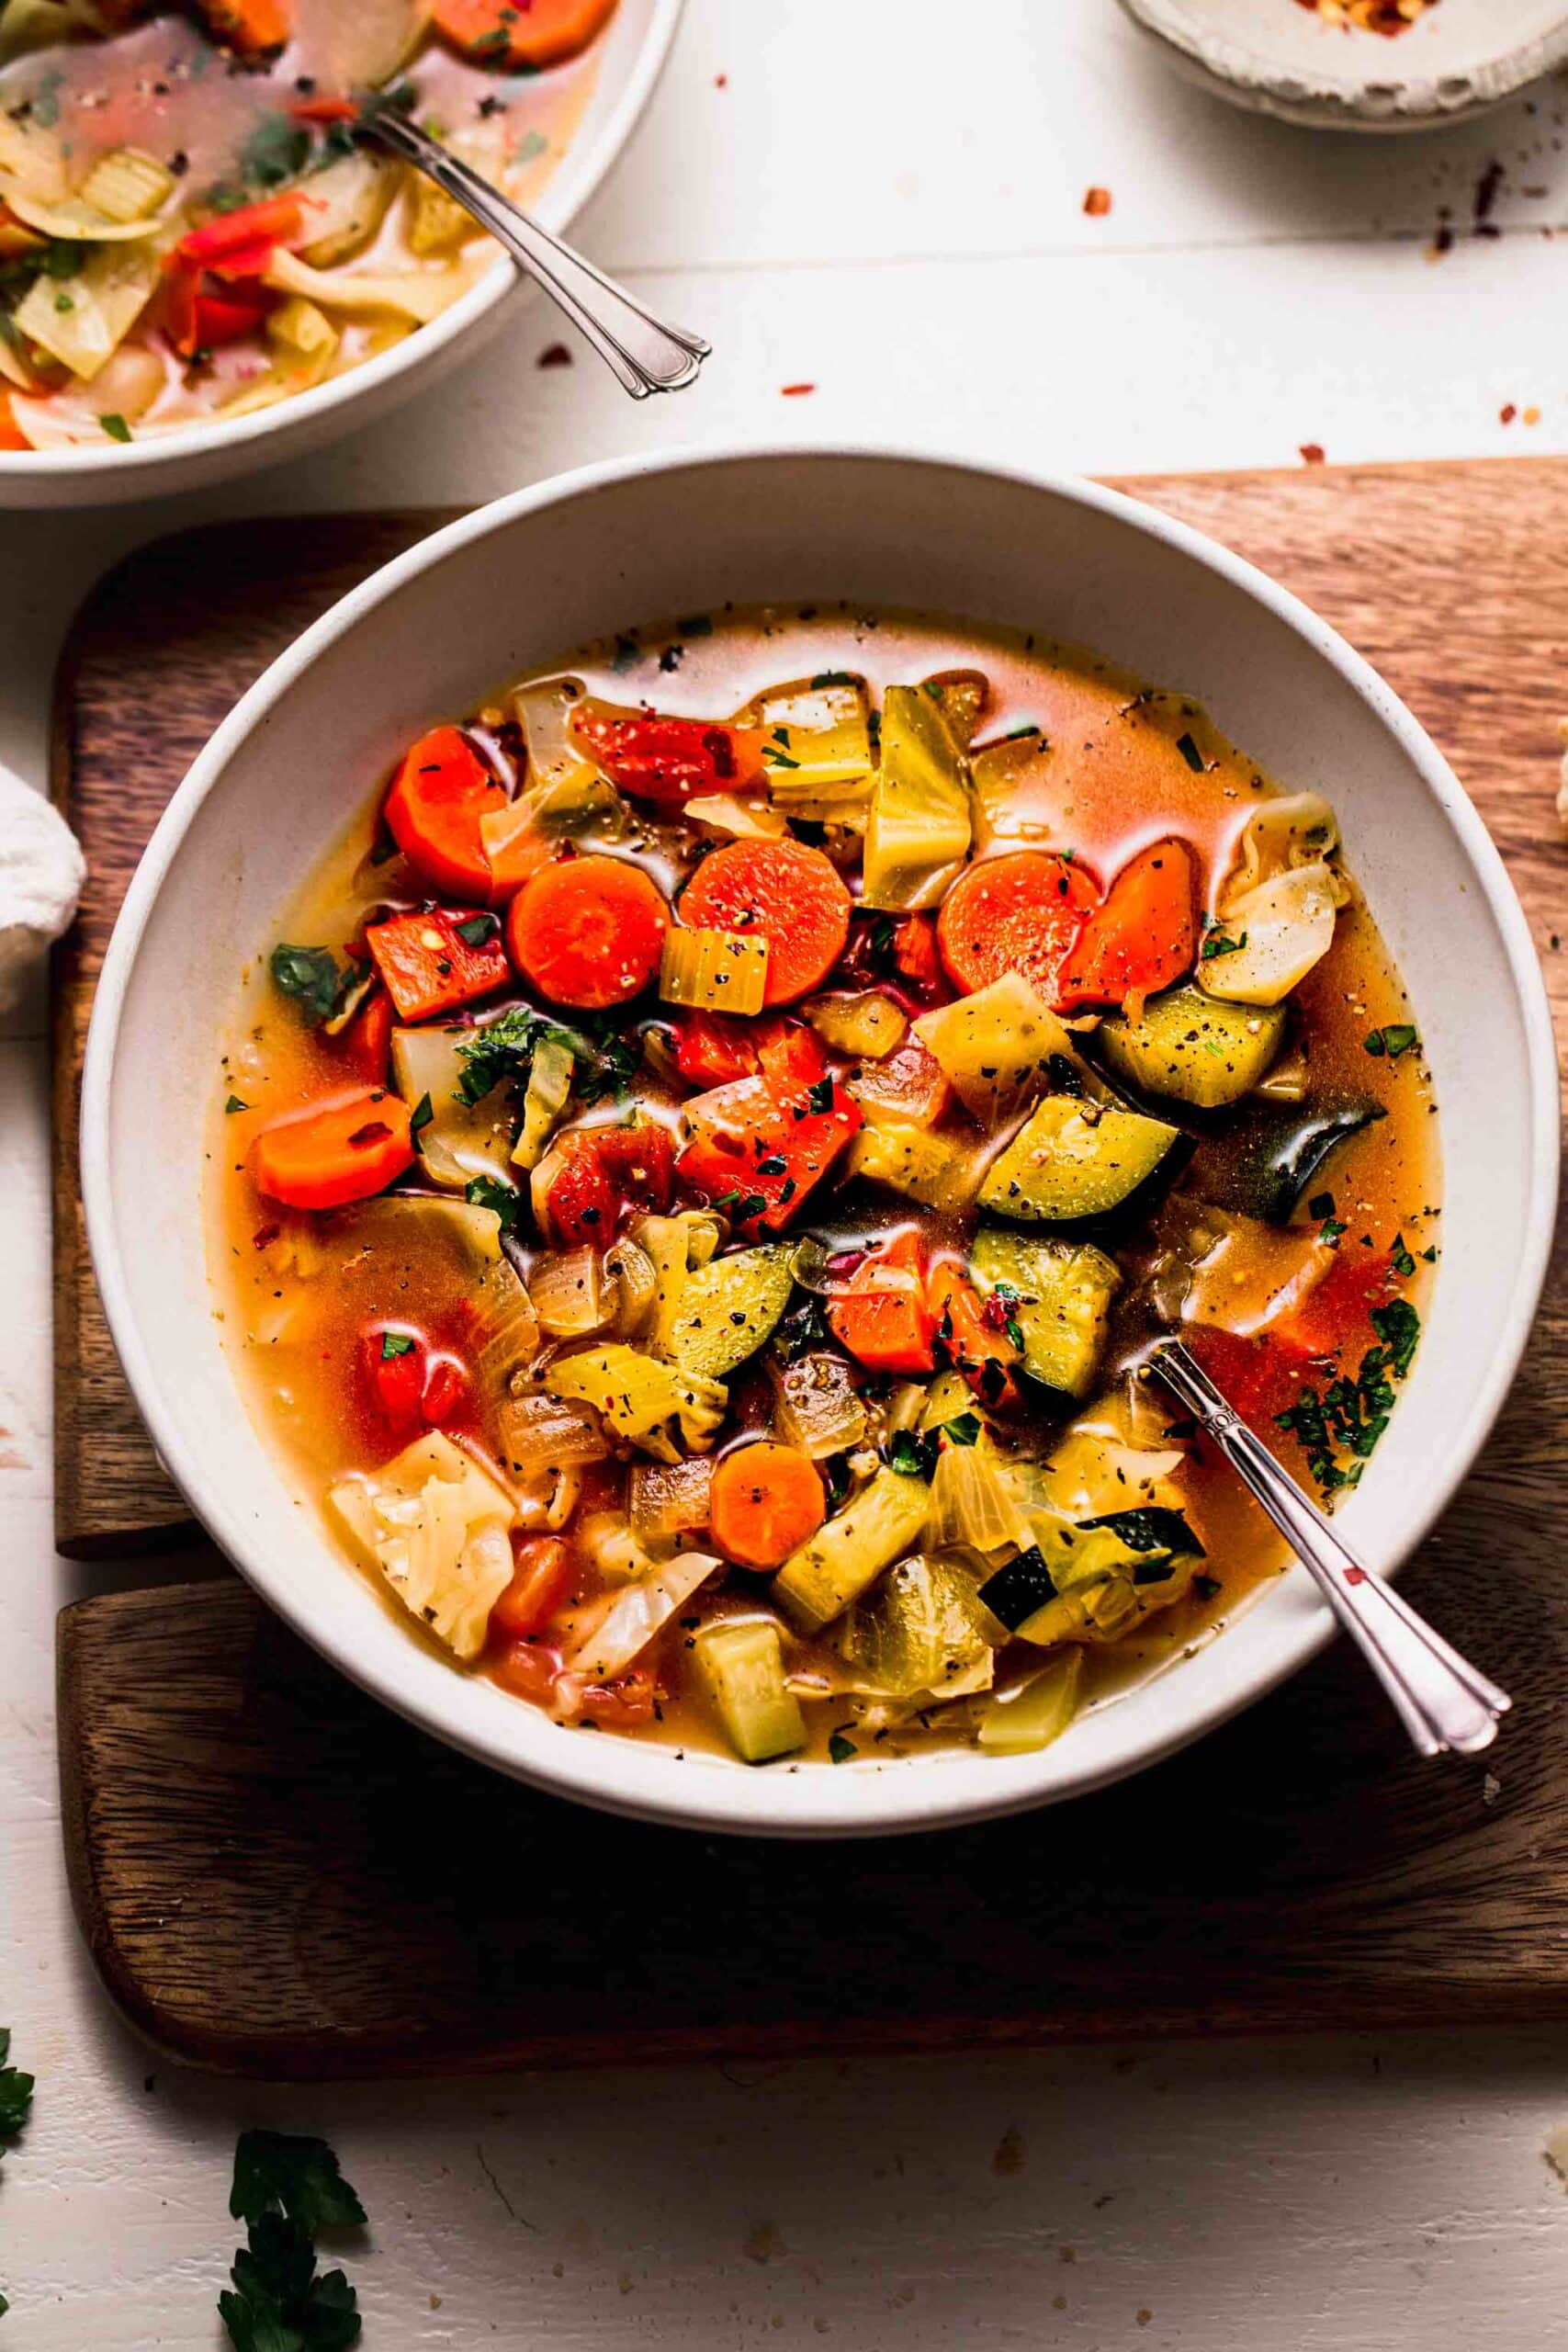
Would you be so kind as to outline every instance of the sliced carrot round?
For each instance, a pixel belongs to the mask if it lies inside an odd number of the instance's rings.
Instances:
[[[310,1102],[260,1129],[251,1148],[251,1170],[258,1190],[270,1198],[299,1208],[321,1211],[377,1194],[412,1164],[415,1157],[409,1105],[385,1089],[366,1087]]]
[[[741,840],[719,848],[705,858],[681,899],[680,913],[685,925],[766,937],[770,948],[763,1003],[769,1008],[795,1001],[821,985],[842,953],[848,937],[852,901],[839,873],[822,852],[794,840],[770,841]]]
[[[482,905],[491,894],[492,870],[480,826],[481,818],[507,807],[507,797],[467,737],[457,727],[442,726],[422,736],[407,752],[385,802],[384,816],[395,841],[421,877],[434,888]]]
[[[614,12],[617,0],[525,0],[521,6],[516,0],[435,0],[434,13],[436,25],[448,40],[481,63],[514,68],[545,66],[576,55],[594,39]]]
[[[642,991],[658,972],[671,913],[665,900],[646,872],[626,861],[599,854],[555,860],[534,874],[511,903],[506,926],[508,946],[521,975],[552,1002],[579,1009],[603,1009],[625,1003]]]
[[[1190,969],[1196,950],[1196,879],[1191,854],[1181,841],[1168,838],[1141,852],[1118,874],[1100,906],[1089,914],[1058,974],[1056,1002],[1066,1011],[1122,1004],[1132,996],[1145,997],[1172,986]]]
[[[774,1569],[814,1535],[824,1521],[826,1503],[822,1480],[812,1460],[801,1450],[767,1440],[746,1444],[726,1454],[714,1470],[710,1490],[710,1525],[714,1542],[728,1557],[748,1567]]]
[[[968,868],[951,888],[938,915],[937,933],[941,957],[956,988],[971,993],[1016,971],[1050,1004],[1055,1001],[1059,968],[1071,951],[1086,916],[1099,902],[1099,891],[1084,870],[1070,859],[1038,852],[1020,852],[984,861]]]

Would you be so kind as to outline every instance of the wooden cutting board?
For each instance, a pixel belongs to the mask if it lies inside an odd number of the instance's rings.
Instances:
[[[257,2075],[312,2078],[667,2056],[1568,2016],[1568,1760],[1555,1722],[1568,1678],[1568,1596],[1556,1541],[1568,1453],[1568,1256],[1560,1240],[1535,1348],[1485,1456],[1408,1576],[1411,1596],[1516,1694],[1517,1711],[1483,1764],[1419,1767],[1344,1645],[1239,1722],[1153,1774],[1073,1807],[983,1829],[823,1849],[707,1839],[591,1816],[479,1771],[368,1703],[287,1634],[205,1545],[139,1589],[79,1602],[60,1620],[60,1731],[69,1856],[77,1912],[107,1984],[130,2017],[174,2056]],[[93,862],[87,904],[55,967],[58,1537],[74,1557],[162,1550],[196,1538],[125,1392],[83,1252],[75,1162],[75,1095],[91,989],[124,888],[159,809],[211,729],[276,652],[346,587],[443,517],[410,513],[217,526],[145,548],[103,582],[80,617],[61,669],[54,782]],[[1553,811],[1559,712],[1568,711],[1568,466],[1516,462],[1147,480],[1122,485],[1225,540],[1303,594],[1379,665],[1453,759],[1503,851],[1538,936],[1558,1013],[1568,1013],[1566,854]]]

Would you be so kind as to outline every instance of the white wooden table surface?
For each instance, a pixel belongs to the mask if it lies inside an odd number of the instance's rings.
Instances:
[[[212,2352],[214,2297],[236,2235],[225,2205],[233,2132],[251,2120],[327,2133],[372,2212],[373,2248],[356,2264],[368,2352],[504,2345],[853,2345],[1187,2346],[1194,2352],[1536,2352],[1568,2330],[1568,2204],[1541,2144],[1568,2113],[1568,2043],[1551,2036],[1455,2036],[659,2072],[406,2088],[271,2092],[183,2076],[150,2059],[101,1999],[70,1920],[60,1848],[51,1701],[53,1620],[62,1601],[117,1578],[57,1564],[51,1544],[45,1054],[40,994],[0,1040],[0,2015],[39,2080],[33,2127],[0,2169],[0,2343],[10,2352]],[[693,1],[665,82],[634,145],[578,232],[587,249],[717,346],[698,391],[637,411],[590,363],[536,372],[558,328],[536,307],[462,375],[326,457],[200,498],[94,517],[0,518],[0,755],[41,784],[50,673],[63,626],[98,571],[136,542],[207,515],[424,501],[472,503],[595,455],[747,435],[906,437],[1087,470],[1295,463],[1305,442],[1341,460],[1568,447],[1567,164],[1561,85],[1472,129],[1393,144],[1305,136],[1229,113],[1177,83],[1138,48],[1111,0]],[[1506,166],[1492,239],[1469,234],[1477,180],[1494,158]],[[1441,260],[1424,254],[1446,206],[1459,236]],[[1084,215],[1089,185],[1111,190],[1109,217]]]

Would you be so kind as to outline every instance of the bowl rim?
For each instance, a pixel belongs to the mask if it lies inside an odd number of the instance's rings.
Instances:
[[[422,369],[530,285],[511,255],[499,251],[491,265],[454,303],[401,342],[336,377],[244,418],[196,424],[144,441],[41,450],[0,451],[0,512],[7,486],[51,482],[79,485],[102,475],[119,482],[135,473],[146,474],[145,495],[161,493],[160,471],[195,464],[216,453],[253,450],[252,464],[265,463],[265,453],[254,447],[284,424],[306,430],[319,419],[327,431],[338,410],[414,369]],[[595,140],[579,154],[573,141],[530,212],[546,230],[561,236],[594,195],[628,142],[667,63],[686,0],[649,0],[650,17],[623,90]]]
[[[112,1080],[125,1000],[145,927],[191,823],[240,748],[330,646],[370,622],[380,605],[465,548],[540,511],[592,498],[628,481],[747,464],[826,461],[956,469],[1094,510],[1201,565],[1259,604],[1327,662],[1395,739],[1472,868],[1507,962],[1526,1049],[1531,1148],[1527,1173],[1529,1206],[1500,1343],[1477,1381],[1449,1464],[1415,1501],[1393,1572],[1420,1544],[1472,1466],[1507,1395],[1530,1332],[1554,1239],[1562,1101],[1546,986],[1523,910],[1480,815],[1424,729],[1365,659],[1307,605],[1246,560],[1162,510],[1098,482],[920,445],[883,441],[803,443],[769,438],[654,452],[593,463],[499,498],[430,534],[353,588],[275,659],[215,730],[168,802],[128,888],[98,976],[80,1089],[81,1184],[87,1238],[108,1327],[133,1396],[158,1452],[203,1524],[266,1603],[350,1679],[421,1728],[485,1764],[558,1795],[627,1816],[714,1831],[791,1838],[894,1834],[989,1819],[1090,1792],[1175,1753],[1263,1697],[1326,1646],[1336,1622],[1298,1566],[1280,1579],[1303,1603],[1278,1630],[1274,1657],[1237,1687],[1225,1686],[1153,1735],[1123,1741],[1100,1764],[1063,1771],[1067,1747],[1031,1758],[1039,1773],[939,1785],[919,1762],[767,1776],[739,1768],[691,1773],[677,1794],[639,1789],[642,1743],[559,1741],[559,1755],[525,1758],[464,1717],[465,1679],[440,1668],[454,1703],[423,1703],[394,1666],[384,1671],[274,1590],[264,1555],[256,1566],[245,1526],[186,1442],[132,1308],[120,1250],[109,1148]],[[626,1749],[626,1787],[609,1787],[591,1759]]]
[[[1406,78],[1399,70],[1400,60],[1385,58],[1382,73],[1369,69],[1359,79],[1307,74],[1271,56],[1264,34],[1255,40],[1196,22],[1190,0],[1120,0],[1124,12],[1140,28],[1168,47],[1176,61],[1214,93],[1304,127],[1394,130],[1439,128],[1496,107],[1568,62],[1568,16],[1545,34],[1501,41],[1495,55],[1462,77],[1438,70]]]

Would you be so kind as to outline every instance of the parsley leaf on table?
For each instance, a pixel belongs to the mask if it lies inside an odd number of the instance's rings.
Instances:
[[[247,2245],[236,2252],[231,2272],[231,2287],[219,2295],[219,2310],[235,2352],[344,2352],[358,2341],[362,2325],[355,2292],[341,2269],[317,2272],[315,2238],[321,2230],[362,2227],[367,2218],[358,2196],[342,2176],[334,2152],[321,2139],[254,2130],[240,2135],[229,2207],[233,2216],[247,2222]]]
[[[36,2078],[30,2074],[9,2065],[10,2029],[0,2029],[0,2142],[8,2143],[21,2132],[28,2120]],[[9,2306],[6,2296],[0,2291],[0,2316],[4,2316]]]

